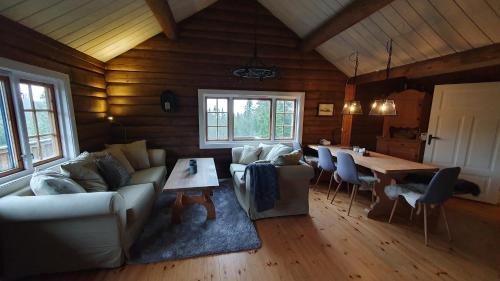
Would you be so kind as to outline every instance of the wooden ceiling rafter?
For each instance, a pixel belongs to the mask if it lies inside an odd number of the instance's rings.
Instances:
[[[500,65],[500,43],[494,44],[469,50],[440,57],[430,59],[392,68],[390,72],[390,79],[403,77],[410,78],[417,78],[469,70],[491,66]],[[356,78],[356,84],[362,84],[379,81],[386,79],[386,71],[384,70],[377,71],[361,75]]]
[[[300,44],[299,48],[304,52],[308,52],[313,50],[320,45],[356,24],[392,2],[394,0],[356,0],[349,4],[304,38]]]
[[[178,38],[177,25],[175,20],[170,6],[167,0],[146,0],[146,2],[150,8],[153,14],[157,20],[161,27],[163,32],[166,36],[168,38],[172,40],[176,40]]]

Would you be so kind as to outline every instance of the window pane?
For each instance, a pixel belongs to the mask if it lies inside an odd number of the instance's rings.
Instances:
[[[58,153],[57,140],[53,137],[55,136],[45,136],[40,138],[40,143],[42,160],[52,158],[58,155]]]
[[[293,114],[284,114],[284,123],[285,125],[292,126],[293,124]]]
[[[218,99],[218,112],[228,112],[227,101],[227,99]]]
[[[234,112],[234,135],[235,139],[270,139],[270,122],[271,100],[254,100],[250,99],[246,100],[238,99],[233,100]]]
[[[275,137],[278,138],[283,138],[283,127],[281,126],[277,127],[276,128],[275,133]]]
[[[9,120],[7,116],[8,108],[5,101],[5,96],[4,85],[2,81],[0,81],[0,143],[0,172],[4,172],[16,168],[14,153],[14,148],[12,146]]]
[[[217,112],[217,99],[207,99],[207,111],[210,112]]]
[[[207,113],[207,125],[210,126],[217,126],[217,113]]]
[[[292,133],[293,131],[291,126],[287,126],[283,127],[283,138],[291,138],[293,137]]]
[[[290,113],[294,113],[295,109],[295,101],[286,101],[285,104],[285,112]]]
[[[39,153],[40,152],[39,147],[39,143],[37,138],[36,137],[34,138],[30,138],[29,140],[30,150],[33,156],[33,162],[37,162],[41,160]]]
[[[279,113],[283,113],[284,111],[284,101],[280,100],[277,101],[276,112]]]
[[[217,140],[217,127],[208,127],[207,130],[207,140]]]
[[[228,138],[227,129],[227,127],[218,127],[218,139],[220,140],[224,140]]]
[[[49,99],[48,88],[41,86],[37,85],[33,85],[31,86],[32,92],[32,96],[34,104],[36,109],[50,109]]]
[[[33,112],[32,112],[28,111],[30,112],[25,112],[25,116],[28,133],[29,136],[36,136],[37,134],[34,118]]]
[[[54,132],[53,128],[53,124],[51,116],[52,114],[48,112],[36,112],[39,134],[43,135],[44,134],[49,134]]]
[[[276,126],[281,126],[283,125],[284,117],[283,119],[283,114],[277,114],[276,117]]]
[[[24,109],[32,109],[31,104],[31,100],[29,90],[29,85],[27,84],[21,83],[20,85],[21,97]]]
[[[227,126],[227,124],[228,114],[226,113],[218,113],[218,126]]]

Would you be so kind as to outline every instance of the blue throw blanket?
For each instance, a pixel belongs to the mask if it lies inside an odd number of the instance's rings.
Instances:
[[[280,199],[280,194],[278,182],[277,171],[275,166],[269,163],[253,163],[248,165],[245,169],[243,177],[246,178],[246,172],[250,173],[250,191],[255,203],[256,208],[257,212],[265,211],[273,208],[276,200]]]

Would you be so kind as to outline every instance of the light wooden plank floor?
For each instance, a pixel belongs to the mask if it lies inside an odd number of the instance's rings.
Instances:
[[[261,249],[254,251],[219,255],[145,265],[128,265],[117,269],[107,270],[97,270],[48,276],[41,278],[48,281],[67,280],[83,281],[126,280],[137,281],[182,280],[384,280],[500,280],[500,245],[498,238],[500,234],[500,207],[481,204],[459,199],[452,199],[448,205],[448,215],[454,238],[454,242],[448,243],[443,229],[438,227],[430,237],[430,248],[424,245],[422,228],[416,225],[409,225],[407,219],[397,218],[390,226],[387,222],[366,219],[364,209],[368,203],[367,199],[361,199],[354,204],[351,216],[347,216],[348,195],[342,192],[332,206],[326,199],[325,187],[322,186],[316,190],[311,189],[310,198],[310,216],[301,216],[270,219],[258,221],[256,225],[263,244]]]

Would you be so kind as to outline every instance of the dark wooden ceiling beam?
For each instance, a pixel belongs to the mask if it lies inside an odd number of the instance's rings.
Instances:
[[[167,0],[146,0],[146,2],[150,8],[159,23],[162,28],[163,32],[168,38],[172,40],[176,40],[178,36],[177,31],[176,23],[169,5]]]
[[[311,51],[323,43],[345,30],[364,19],[393,1],[394,0],[355,0],[329,19],[305,38],[300,45],[300,49],[305,52]]]
[[[456,72],[469,70],[496,65],[500,65],[500,43],[499,43],[465,51],[423,61],[397,67],[391,69],[389,78],[396,78],[400,77],[413,78],[417,78]],[[361,84],[378,81],[386,79],[386,70],[381,70],[361,75],[356,78],[356,84]]]

